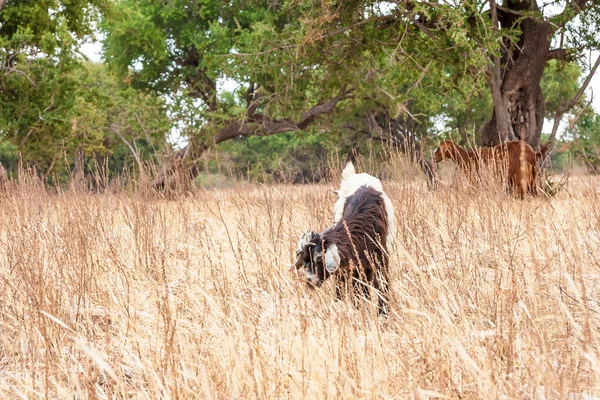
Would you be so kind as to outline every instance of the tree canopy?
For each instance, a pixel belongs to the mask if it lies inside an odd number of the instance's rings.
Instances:
[[[0,90],[5,101],[0,111],[0,152],[19,153],[47,176],[56,168],[69,169],[78,153],[88,158],[119,154],[138,167],[148,158],[171,151],[166,139],[174,132],[190,144],[170,159],[191,167],[206,150],[222,142],[232,167],[259,175],[259,165],[273,172],[282,164],[294,167],[303,176],[318,176],[331,152],[396,146],[416,158],[427,149],[427,137],[439,134],[486,145],[521,137],[537,148],[544,118],[559,121],[563,115],[582,106],[589,68],[579,56],[585,50],[598,49],[597,27],[600,2],[583,0],[571,1],[361,1],[337,2],[312,0],[259,1],[163,0],[35,0],[24,2],[6,0],[0,12],[0,54],[4,67],[0,73]],[[99,32],[103,32],[104,67],[83,62],[78,50],[81,42]],[[555,129],[549,139],[556,140]]]
[[[138,138],[162,148],[165,134],[170,127],[164,102],[158,95],[135,90],[123,79],[109,73],[105,66],[84,62],[79,52],[80,43],[94,34],[94,26],[101,14],[108,12],[110,4],[107,0],[71,0],[9,1],[2,3],[0,14],[0,91],[3,101],[0,107],[0,151],[9,170],[14,170],[16,162],[15,153],[19,153],[25,162],[34,167],[43,176],[65,178],[79,153],[89,158],[119,154],[122,146],[135,158],[141,159],[134,147]],[[122,170],[125,166],[124,161],[115,166]]]

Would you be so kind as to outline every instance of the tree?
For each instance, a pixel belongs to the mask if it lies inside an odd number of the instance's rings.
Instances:
[[[192,160],[212,145],[243,136],[270,136],[278,133],[303,131],[315,124],[346,129],[351,125],[358,132],[365,130],[349,119],[363,123],[383,106],[388,109],[389,118],[398,118],[404,96],[393,98],[383,95],[386,91],[382,84],[376,88],[375,81],[388,72],[388,86],[402,85],[410,89],[410,78],[423,79],[421,70],[407,75],[393,71],[396,61],[384,58],[378,50],[366,58],[378,62],[372,79],[364,80],[368,63],[358,57],[367,49],[354,48],[353,40],[345,41],[325,59],[317,43],[311,43],[310,22],[303,19],[311,10],[311,4],[274,3],[262,1],[220,3],[212,1],[195,2],[184,0],[163,3],[156,0],[133,1],[122,0],[105,22],[106,40],[104,44],[107,59],[112,68],[125,73],[130,69],[134,71],[133,84],[137,87],[148,87],[172,99],[174,114],[183,122],[184,132],[190,139],[190,145],[179,154]],[[238,87],[230,97],[218,91],[218,80],[234,79]],[[385,24],[389,17],[362,24],[374,32],[384,32]],[[351,66],[344,65],[344,59],[353,52],[356,57]],[[334,110],[345,117],[345,124],[335,120]]]
[[[167,116],[164,101],[155,94],[134,89],[126,82],[109,73],[104,66],[83,62],[78,50],[81,41],[92,35],[100,12],[108,12],[108,0],[53,0],[13,1],[1,2],[0,23],[0,90],[3,101],[0,107],[0,159],[6,163],[9,172],[15,173],[17,154],[21,155],[24,162],[33,167],[44,177],[66,180],[73,165],[82,170],[77,160],[83,163],[97,157],[109,157],[109,165],[121,171],[132,158],[136,169],[153,153],[162,151],[171,123]]]
[[[269,4],[265,1],[236,1],[225,3],[207,0],[201,1],[178,0],[165,3],[158,0],[125,0],[118,3],[104,25],[107,36],[104,45],[107,62],[123,74],[131,68],[134,72],[134,86],[151,88],[164,95],[170,96],[175,104],[174,111],[185,122],[184,126],[196,146],[194,153],[200,153],[209,146],[240,136],[259,135],[263,136],[304,129],[314,122],[318,116],[332,112],[338,103],[352,95],[352,91],[340,86],[318,96],[314,91],[310,99],[302,98],[308,88],[299,81],[294,86],[292,100],[286,103],[265,101],[270,93],[279,93],[290,81],[275,76],[278,62],[272,60],[261,68],[245,59],[239,63],[229,58],[250,49],[254,52],[258,42],[274,37],[292,18],[297,18],[299,14],[283,7]],[[240,86],[233,103],[219,99],[218,80],[228,77],[234,78]]]
[[[72,103],[72,93],[78,85],[71,75],[78,68],[77,51],[78,43],[92,33],[92,23],[106,4],[107,0],[71,0],[67,1],[53,0],[18,1],[8,0],[1,3],[0,22],[0,91],[3,100],[0,106],[0,135],[15,146],[23,155],[26,161],[33,161],[42,174],[49,174],[60,157],[59,147],[68,141],[66,115]]]
[[[595,32],[599,4],[593,1],[564,2],[561,11],[552,15],[549,8],[560,6],[561,2],[507,1],[501,4],[491,1],[430,2],[420,1],[372,1],[326,2],[315,0],[271,2],[254,0],[225,2],[179,0],[167,2],[156,0],[121,0],[104,24],[106,57],[111,66],[123,73],[133,69],[133,85],[151,88],[172,99],[174,113],[184,122],[184,133],[190,138],[190,146],[182,151],[179,160],[187,156],[191,161],[212,145],[242,136],[269,136],[277,133],[336,128],[362,133],[382,141],[396,141],[396,136],[409,139],[430,128],[432,115],[448,115],[466,138],[466,126],[481,123],[480,140],[485,146],[520,137],[538,147],[545,109],[540,83],[548,61],[575,62],[581,46],[596,47],[595,37],[581,32]],[[223,96],[218,83],[226,79],[233,80],[238,86],[230,96]],[[489,107],[490,118],[479,118],[479,110]],[[550,46],[557,38],[562,38],[555,49]],[[562,98],[563,110],[572,102]],[[486,86],[489,98],[482,94]]]
[[[114,173],[120,173],[125,169],[138,171],[143,174],[146,168],[144,162],[150,160],[160,162],[153,157],[160,157],[166,149],[166,137],[172,127],[172,120],[168,117],[165,100],[155,94],[132,88],[127,81],[123,81],[108,71],[105,65],[99,64],[86,63],[73,77],[79,83],[78,90],[72,94],[74,98],[73,105],[69,111],[68,118],[71,126],[70,137],[77,149],[85,159],[97,161],[98,158],[108,157],[108,167]]]
[[[410,54],[417,59],[421,59],[423,49],[435,60],[443,60],[454,67],[459,76],[464,72],[475,78],[485,73],[493,105],[492,117],[483,125],[480,132],[482,145],[490,146],[506,140],[525,139],[534,147],[538,146],[544,118],[544,101],[540,83],[549,60],[575,61],[578,52],[582,47],[597,48],[597,38],[587,32],[596,32],[600,3],[593,1],[546,2],[508,0],[500,4],[494,1],[439,2],[397,1],[388,14],[398,22],[403,20],[414,29],[409,32],[420,36],[428,43],[419,48],[415,45],[416,54]],[[343,21],[345,15],[357,15],[375,2],[354,2],[351,10],[337,9],[340,16],[337,21]],[[561,100],[560,112],[570,109],[575,101],[566,98]],[[550,9],[561,6],[561,11],[552,15]],[[359,24],[357,17],[350,23]],[[344,29],[338,25],[331,29]],[[553,40],[558,47],[552,47]]]

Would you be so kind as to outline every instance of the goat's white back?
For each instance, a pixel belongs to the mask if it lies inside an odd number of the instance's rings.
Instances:
[[[349,162],[344,169],[342,173],[342,179],[339,190],[337,191],[338,199],[335,204],[334,209],[334,223],[339,222],[342,216],[345,204],[347,198],[354,194],[360,187],[367,186],[376,190],[380,193],[385,205],[388,223],[388,234],[386,238],[386,243],[389,252],[395,236],[395,217],[392,202],[383,190],[381,181],[373,176],[366,173],[356,174],[353,164]]]

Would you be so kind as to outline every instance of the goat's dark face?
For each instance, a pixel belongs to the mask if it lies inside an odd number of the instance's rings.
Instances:
[[[300,238],[296,252],[297,260],[295,265],[297,269],[303,269],[308,284],[310,288],[320,287],[327,278],[339,268],[340,260],[336,244],[327,246],[321,235],[313,231],[306,233]]]

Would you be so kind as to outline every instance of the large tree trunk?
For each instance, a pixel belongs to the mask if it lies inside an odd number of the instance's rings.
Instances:
[[[499,96],[493,96],[495,109],[503,106],[508,123],[508,130],[501,128],[501,123],[498,119],[498,112],[494,112],[490,120],[481,129],[481,141],[483,146],[493,146],[505,141],[520,139],[526,140],[534,149],[538,149],[544,118],[544,101],[540,83],[545,67],[550,55],[551,37],[555,29],[549,21],[543,21],[532,18],[526,18],[521,21],[520,26],[522,33],[518,42],[513,45],[507,42],[501,61],[501,79]],[[517,13],[521,11],[536,10],[538,6],[533,2],[521,1],[523,2],[509,1],[508,4],[511,10]],[[499,20],[503,28],[508,28],[514,24],[519,15],[508,12],[499,14]],[[491,80],[492,90],[494,84],[492,75]]]

